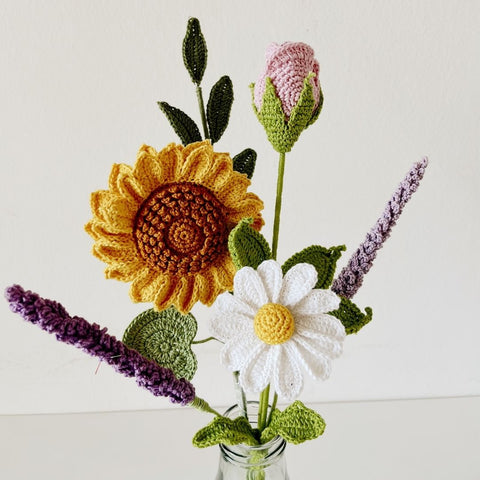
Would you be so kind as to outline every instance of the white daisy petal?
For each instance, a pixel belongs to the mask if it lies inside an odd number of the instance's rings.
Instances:
[[[257,272],[252,267],[244,267],[237,272],[234,278],[234,296],[239,298],[243,302],[256,311],[269,301],[268,299],[266,291],[261,279]]]
[[[268,260],[261,263],[257,269],[258,274],[262,281],[268,297],[268,302],[274,303],[278,303],[278,298],[282,285],[283,275],[281,267],[277,261],[273,260]]]
[[[330,359],[323,355],[316,352],[313,352],[306,348],[296,337],[293,342],[295,343],[297,349],[301,364],[313,379],[318,380],[326,380],[329,376],[331,372],[331,363]]]
[[[264,390],[270,382],[275,358],[275,353],[271,346],[262,342],[251,353],[240,372],[239,383],[244,390],[249,393],[258,393]]]
[[[340,298],[333,292],[329,290],[313,289],[303,299],[294,306],[291,310],[294,315],[326,313],[333,311],[339,308],[340,302]]]
[[[345,329],[341,321],[331,315],[325,314],[312,315],[296,314],[295,319],[295,327],[296,333],[302,336],[314,338],[321,336],[325,336],[334,339],[342,341],[346,337]]]
[[[259,340],[254,333],[248,333],[233,337],[223,346],[221,353],[221,361],[230,371],[240,371],[245,365],[252,353],[261,346],[265,344]]]
[[[281,290],[279,294],[279,303],[287,307],[294,306],[310,293],[316,284],[318,277],[317,271],[313,265],[305,263],[301,263],[293,266],[284,276]]]
[[[274,368],[273,375],[273,385],[275,390],[281,398],[287,401],[290,401],[298,397],[303,387],[303,377],[297,359],[296,350],[291,348],[291,342],[287,342],[284,344],[276,346],[279,350],[278,355],[278,359]]]
[[[213,336],[224,342],[235,336],[243,335],[253,330],[253,319],[246,315],[239,313],[230,313],[227,317],[221,312],[217,311],[210,320],[210,331]]]
[[[339,341],[326,337],[321,336],[316,338],[303,337],[299,335],[294,338],[295,342],[302,345],[307,349],[313,353],[321,354],[331,359],[338,358],[341,354],[343,350],[343,342]]]
[[[214,306],[215,310],[227,316],[231,315],[233,312],[238,313],[254,317],[256,310],[249,305],[245,303],[238,297],[227,292],[226,292],[219,295],[215,301]]]

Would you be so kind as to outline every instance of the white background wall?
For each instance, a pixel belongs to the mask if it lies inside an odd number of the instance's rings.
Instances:
[[[264,234],[270,239],[277,159],[251,109],[249,86],[263,69],[265,47],[272,41],[305,41],[313,46],[320,62],[325,104],[319,120],[302,137],[288,158],[279,257],[281,261],[309,244],[348,245],[340,269],[376,220],[387,200],[412,163],[427,154],[431,160],[425,178],[355,298],[358,305],[374,307],[374,321],[358,335],[347,338],[344,356],[336,362],[331,379],[322,384],[308,383],[301,399],[311,402],[479,395],[479,235],[480,33],[480,3],[476,1],[242,1],[25,1],[0,1],[0,158],[2,173],[0,287],[17,283],[63,303],[70,312],[109,327],[110,332],[120,337],[131,319],[149,306],[130,303],[127,284],[103,279],[104,264],[90,255],[92,241],[82,227],[90,219],[89,192],[106,187],[111,163],[134,163],[137,148],[145,142],[159,149],[176,138],[155,102],[162,99],[189,112],[197,120],[195,93],[181,59],[181,43],[189,15],[199,17],[209,48],[209,63],[204,80],[205,92],[223,73],[232,76],[236,95],[230,127],[216,148],[235,154],[249,145],[260,155],[252,187],[266,202]],[[0,414],[170,408],[167,400],[154,398],[104,365],[96,372],[98,362],[25,323],[0,303]],[[218,406],[234,403],[229,374],[219,365],[217,344],[198,345],[199,371],[194,381],[199,394]],[[208,308],[195,307],[201,335],[207,336]]]

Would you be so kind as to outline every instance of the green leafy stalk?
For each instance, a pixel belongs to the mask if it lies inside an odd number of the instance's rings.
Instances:
[[[285,153],[281,152],[279,156],[279,160],[277,182],[277,187],[275,209],[274,224],[273,228],[272,251],[272,258],[276,260],[278,243],[280,221],[280,217],[282,202],[283,185],[285,164]]]
[[[202,90],[200,85],[197,85],[196,88],[197,97],[199,109],[201,117],[203,130],[205,139],[209,139],[210,138],[208,128],[206,115],[203,97]]]

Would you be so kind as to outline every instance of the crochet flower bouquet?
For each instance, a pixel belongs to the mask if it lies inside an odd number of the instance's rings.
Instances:
[[[106,329],[70,314],[57,302],[45,299],[16,285],[7,289],[6,296],[12,310],[65,342],[101,359],[155,395],[168,397],[174,402],[213,414],[214,419],[194,436],[193,443],[199,447],[221,444],[263,445],[277,436],[295,444],[321,436],[326,425],[320,415],[296,400],[301,393],[304,373],[320,381],[329,378],[332,360],[340,355],[345,336],[357,332],[373,318],[371,308],[359,309],[352,300],[377,253],[424,174],[426,159],[414,165],[389,201],[384,212],[345,267],[336,277],[335,266],[345,247],[310,246],[279,263],[277,253],[285,159],[303,130],[314,123],[321,111],[323,99],[319,81],[319,66],[310,47],[302,43],[271,44],[266,51],[266,68],[252,89],[254,111],[279,157],[272,244],[261,235],[263,201],[248,190],[256,161],[256,152],[248,148],[232,157],[213,148],[226,129],[233,100],[232,81],[225,75],[212,88],[205,109],[201,84],[207,61],[207,49],[198,20],[190,18],[183,44],[183,60],[197,91],[203,134],[189,115],[163,101],[158,104],[183,144],[170,144],[160,150],[145,145],[141,147],[134,165],[116,164],[112,166],[107,189],[94,192],[91,197],[92,218],[85,227],[94,241],[93,254],[107,264],[106,277],[131,283],[130,296],[133,301],[152,303],[154,307],[142,313],[128,326],[121,342],[108,334]],[[241,414],[236,419],[221,415],[196,394],[192,381],[198,364],[191,344],[218,340],[222,364],[232,372]],[[196,340],[197,322],[190,312],[197,302],[212,306],[210,322],[212,338]],[[258,399],[258,414],[250,423],[246,394]],[[277,408],[277,398],[290,405],[282,410]]]

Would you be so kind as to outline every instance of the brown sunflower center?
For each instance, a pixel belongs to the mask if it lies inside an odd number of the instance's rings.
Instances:
[[[226,253],[227,249],[228,229],[223,206],[209,189],[201,185],[187,182],[181,182],[162,185],[151,193],[147,199],[141,205],[136,215],[133,232],[139,253],[149,265],[157,270],[182,274],[197,273],[216,262],[219,257]]]

